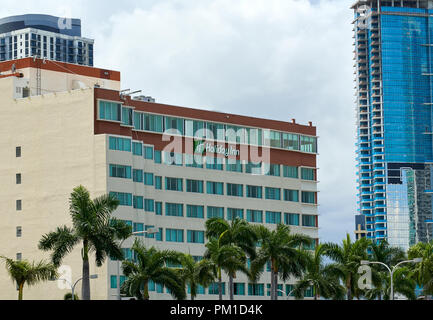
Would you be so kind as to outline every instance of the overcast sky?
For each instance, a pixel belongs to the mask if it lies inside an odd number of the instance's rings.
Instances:
[[[158,102],[196,108],[200,108],[287,121],[295,118],[299,124],[307,124],[310,120],[318,128],[319,142],[319,220],[321,241],[341,241],[347,232],[353,234],[356,209],[355,162],[355,116],[353,72],[352,23],[351,0],[103,0],[74,0],[66,4],[51,0],[1,0],[0,17],[31,13],[41,13],[82,19],[82,35],[95,40],[95,66],[122,71],[122,87],[126,89],[143,90],[143,94],[153,96]]]

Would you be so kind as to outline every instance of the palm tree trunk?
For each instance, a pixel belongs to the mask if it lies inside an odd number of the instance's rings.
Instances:
[[[233,278],[234,278],[232,274],[229,275],[229,279],[230,295],[230,300],[234,300],[234,287]]]
[[[143,290],[143,299],[146,301],[150,300],[149,299],[148,283],[148,281],[146,281],[143,286],[144,287]]]
[[[83,260],[82,279],[82,299],[85,300],[90,300],[90,282],[89,273],[90,275],[89,267],[88,248],[88,244],[87,240],[84,240],[83,243],[82,256]]]
[[[278,272],[274,272],[274,300],[278,300]]]
[[[18,300],[23,300],[23,291],[24,283],[25,282],[21,283],[20,282],[19,287]]]
[[[222,300],[222,284],[221,273],[221,269],[219,269],[218,272],[218,279],[219,283],[218,281],[219,295],[219,300]]]
[[[347,300],[352,300],[351,283],[351,275],[349,274],[346,282],[347,294]]]

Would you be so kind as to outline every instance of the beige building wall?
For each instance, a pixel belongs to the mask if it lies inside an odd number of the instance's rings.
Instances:
[[[75,186],[82,185],[89,189],[93,198],[106,192],[106,154],[105,138],[94,135],[93,129],[94,109],[94,98],[93,89],[76,90],[16,100],[12,99],[16,79],[12,78],[0,79],[0,210],[2,218],[0,225],[0,254],[15,259],[18,252],[24,260],[34,260],[49,259],[49,253],[38,250],[37,245],[43,234],[53,231],[59,226],[65,225],[72,226],[69,210],[69,196]],[[33,287],[24,287],[24,299],[61,299],[71,290],[58,288],[58,282],[46,282]],[[98,274],[100,278],[91,281],[92,299],[106,299],[107,285],[106,267],[96,268],[93,258],[90,267],[91,274]],[[6,271],[4,262],[0,261],[0,299],[17,299],[17,291]],[[62,263],[71,267],[72,273],[71,281],[75,281],[81,277],[82,267],[79,245]],[[19,145],[22,149],[22,157],[16,158],[15,149]],[[22,211],[16,211],[16,200],[22,200]],[[22,183],[17,186],[15,178],[19,172],[22,176]],[[16,237],[16,230],[18,226],[22,227],[22,237]],[[81,282],[76,286],[76,291],[81,297]]]

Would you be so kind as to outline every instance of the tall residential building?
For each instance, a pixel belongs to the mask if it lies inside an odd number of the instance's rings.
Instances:
[[[357,141],[357,164],[359,208],[358,213],[362,217],[357,219],[357,234],[366,236],[370,239],[377,241],[385,239],[392,245],[406,249],[418,242],[425,241],[432,235],[432,228],[425,222],[432,217],[432,177],[433,154],[432,149],[433,65],[432,53],[433,39],[433,1],[415,0],[370,0],[355,2],[352,7],[354,11],[354,33],[357,116],[358,120]],[[360,233],[359,226],[365,226],[364,233]]]
[[[30,57],[36,57],[49,60],[89,66],[93,66],[93,54],[94,40],[81,37],[81,21],[77,19],[64,18],[47,15],[33,14],[22,15],[9,17],[0,19],[0,62],[5,61]]]
[[[197,260],[202,259],[205,249],[205,221],[213,216],[230,220],[239,217],[256,224],[263,224],[272,229],[279,223],[290,225],[292,232],[306,234],[317,240],[310,249],[314,248],[318,238],[317,140],[316,129],[312,124],[300,125],[293,121],[287,122],[160,104],[145,96],[133,97],[120,90],[120,73],[83,66],[26,58],[0,63],[0,174],[0,211],[2,215],[0,226],[0,254],[13,258],[35,260],[49,257],[48,253],[38,250],[37,245],[42,235],[62,225],[71,225],[68,199],[74,187],[82,185],[89,189],[93,198],[110,192],[119,199],[120,205],[113,215],[129,223],[135,232],[148,231],[147,235],[140,237],[146,245],[189,253]],[[91,281],[92,299],[117,299],[119,285],[126,279],[118,270],[118,261],[109,260],[98,269],[91,258],[90,272],[98,274],[98,278]],[[250,283],[244,275],[238,274],[235,280],[235,299],[267,299],[271,282],[269,264],[258,282]],[[46,282],[34,287],[26,288],[24,294],[28,299],[61,299],[68,290],[62,282]],[[82,273],[80,250],[78,246],[63,262],[62,273],[72,281],[79,279]],[[6,273],[0,269],[0,299],[15,299],[15,287]],[[151,299],[172,299],[167,289],[156,283],[149,283]],[[207,288],[199,288],[197,299],[218,299],[218,286],[214,284]],[[122,243],[126,258],[133,259],[132,237]],[[279,289],[288,294],[293,288],[295,278],[279,284]],[[39,93],[32,89],[38,70],[42,79]],[[224,277],[223,294],[226,300],[229,294],[228,279]],[[312,297],[312,290],[307,290],[306,296]],[[75,290],[80,293],[80,283]]]

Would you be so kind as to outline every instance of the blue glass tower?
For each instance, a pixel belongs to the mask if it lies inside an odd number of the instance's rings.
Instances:
[[[358,122],[357,137],[358,217],[365,221],[365,233],[367,237],[375,241],[387,240],[391,245],[406,249],[418,242],[426,241],[432,233],[431,226],[425,222],[432,219],[433,137],[433,64],[433,15],[433,0],[371,0],[369,1],[358,1],[351,7],[354,11],[354,30],[357,118]]]

